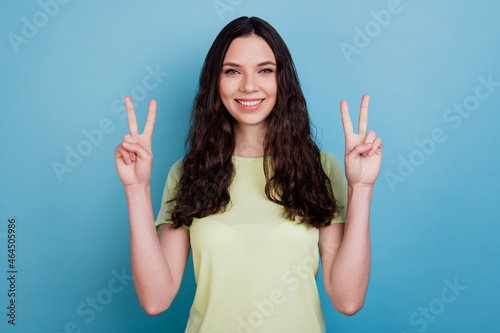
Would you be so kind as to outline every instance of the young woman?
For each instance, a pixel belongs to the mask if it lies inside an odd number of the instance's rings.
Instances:
[[[354,134],[346,101],[342,100],[340,105],[345,135],[345,179],[339,161],[330,153],[320,151],[311,137],[309,116],[291,56],[281,37],[267,22],[255,17],[241,17],[231,22],[220,32],[206,56],[193,109],[185,157],[175,163],[168,174],[160,211],[155,223],[151,202],[150,183],[152,162],[151,141],[156,111],[156,100],[151,100],[144,131],[139,135],[133,104],[129,97],[125,98],[130,132],[115,151],[117,171],[124,186],[129,211],[131,260],[134,282],[140,304],[148,314],[155,315],[167,310],[178,292],[191,248],[197,289],[185,332],[326,332],[316,281],[321,257],[324,287],[335,309],[346,315],[355,314],[363,305],[369,280],[370,258],[369,214],[374,183],[379,173],[382,154],[382,142],[373,131],[367,132],[368,94],[362,97],[358,133]]]

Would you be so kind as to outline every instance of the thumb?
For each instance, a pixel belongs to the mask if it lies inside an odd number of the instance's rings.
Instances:
[[[122,144],[123,148],[130,152],[132,152],[136,153],[139,158],[140,159],[144,161],[150,160],[152,156],[151,153],[146,150],[142,145],[133,142],[129,142],[123,141]]]
[[[354,147],[348,155],[354,155],[356,156],[369,152],[370,148],[371,148],[373,143],[371,142],[367,142],[369,143],[359,144]]]

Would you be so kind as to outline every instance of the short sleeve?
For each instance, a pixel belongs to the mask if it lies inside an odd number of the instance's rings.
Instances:
[[[155,223],[157,233],[161,224],[166,223],[173,224],[173,221],[166,221],[171,218],[171,212],[175,205],[175,202],[166,203],[175,196],[176,192],[176,188],[181,176],[183,163],[182,158],[174,163],[171,168],[168,174],[163,193],[162,198],[160,210],[157,217]],[[189,226],[183,225],[185,229],[189,230]]]
[[[341,212],[335,217],[331,221],[331,223],[345,223],[347,206],[347,183],[344,174],[342,166],[340,162],[333,154],[326,152],[321,152],[324,171],[330,179],[334,196],[337,202],[337,204],[343,207]]]

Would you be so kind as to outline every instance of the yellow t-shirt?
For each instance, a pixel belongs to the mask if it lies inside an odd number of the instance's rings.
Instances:
[[[264,194],[265,180],[263,168],[263,158],[248,158],[232,156],[235,167],[235,176],[229,189],[231,201],[225,212],[194,220],[191,227],[184,226],[190,233],[195,279],[197,286],[185,333],[217,333],[226,332],[249,333],[265,332],[310,333],[325,332],[324,317],[316,283],[319,264],[319,230],[295,222],[282,218],[283,207],[270,201]],[[333,223],[344,223],[347,203],[347,187],[341,164],[331,153],[321,152],[324,170],[331,180],[335,197],[344,208],[340,215],[332,220]],[[175,188],[182,172],[182,158],[171,167],[167,178],[160,211],[156,220],[156,227],[166,222],[171,205],[164,205],[173,196]]]

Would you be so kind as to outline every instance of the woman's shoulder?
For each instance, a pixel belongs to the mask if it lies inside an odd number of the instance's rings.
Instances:
[[[320,151],[321,156],[323,164],[324,163],[332,163],[336,161],[338,162],[339,161],[337,157],[330,152],[322,151]]]
[[[172,164],[168,173],[167,180],[168,182],[169,180],[172,182],[177,183],[180,178],[182,174],[183,168],[183,161],[184,157],[179,158],[181,159],[175,160],[177,161]]]
[[[327,175],[332,175],[337,171],[342,171],[342,166],[338,158],[331,153],[329,152],[324,151],[320,151],[322,164],[324,170]]]
[[[177,161],[173,163],[170,170],[173,171],[182,171],[183,167],[183,163],[184,157],[182,157],[177,160]]]

